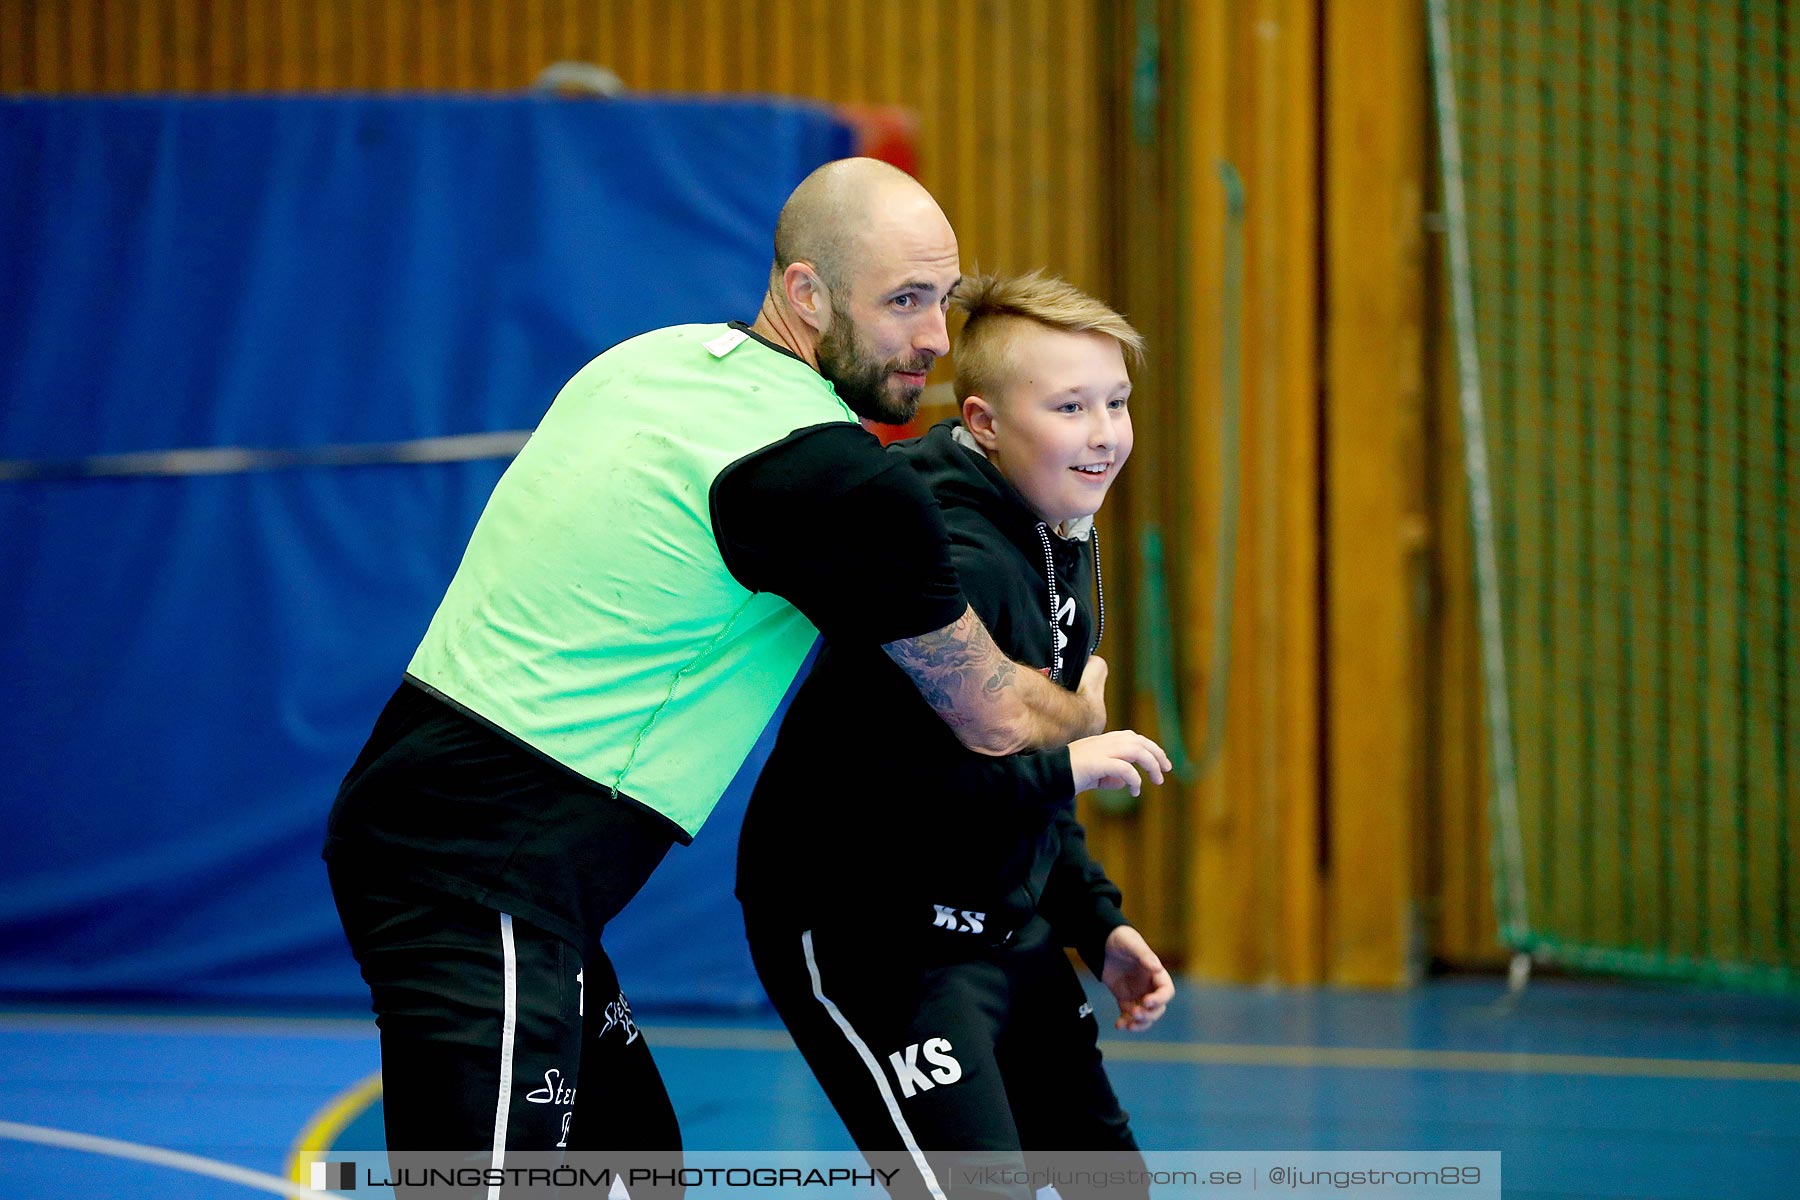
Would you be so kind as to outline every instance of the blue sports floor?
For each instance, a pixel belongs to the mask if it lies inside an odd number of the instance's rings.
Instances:
[[[1305,992],[1184,986],[1168,1016],[1147,1036],[1106,1035],[1109,1067],[1144,1146],[1178,1151],[1449,1150],[1501,1151],[1505,1196],[1522,1200],[1606,1197],[1664,1200],[1800,1197],[1800,1003],[1646,986],[1539,978],[1512,1004],[1499,980],[1456,978],[1402,993]],[[229,1200],[271,1195],[271,1177],[287,1179],[296,1150],[379,1146],[378,1050],[371,1018],[12,1010],[0,1014],[0,1196],[7,1200],[158,1197]],[[683,1119],[685,1142],[694,1150],[849,1149],[848,1138],[774,1018],[639,1014]],[[44,1128],[85,1136],[76,1146],[42,1144]]]

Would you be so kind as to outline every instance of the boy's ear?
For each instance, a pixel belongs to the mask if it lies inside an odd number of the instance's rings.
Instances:
[[[972,393],[962,401],[962,418],[965,426],[981,448],[991,454],[998,444],[995,429],[996,414],[994,405],[988,400]]]
[[[826,332],[830,323],[831,307],[829,295],[824,283],[813,266],[802,260],[790,264],[783,272],[782,285],[785,299],[789,307],[796,315],[816,332],[822,334]]]

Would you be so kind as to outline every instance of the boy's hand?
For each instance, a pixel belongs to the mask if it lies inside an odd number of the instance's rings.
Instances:
[[[1087,661],[1077,688],[1077,695],[1087,702],[1093,714],[1093,720],[1089,733],[1098,734],[1106,729],[1105,687],[1109,669],[1105,659],[1095,654]]]
[[[1145,1030],[1161,1016],[1175,993],[1172,978],[1140,933],[1132,926],[1119,926],[1110,933],[1105,944],[1102,981],[1117,999],[1120,1014],[1115,1023],[1115,1029],[1137,1032]]]
[[[1171,762],[1161,747],[1146,737],[1131,730],[1120,730],[1080,739],[1070,743],[1068,748],[1076,793],[1096,788],[1127,788],[1134,797],[1141,792],[1140,768],[1155,783],[1162,784],[1165,771],[1171,770]]]

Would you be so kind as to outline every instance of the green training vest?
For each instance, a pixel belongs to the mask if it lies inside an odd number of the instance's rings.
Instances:
[[[621,791],[667,816],[691,837],[701,826],[769,723],[818,633],[785,599],[746,590],[726,571],[708,511],[711,485],[725,466],[806,426],[856,419],[816,370],[725,325],[685,325],[646,333],[606,351],[571,378],[491,495],[450,585],[407,672],[456,703],[596,783]]]

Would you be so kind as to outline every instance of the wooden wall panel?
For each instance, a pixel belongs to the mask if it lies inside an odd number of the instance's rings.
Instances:
[[[1317,165],[1314,7],[1310,0],[1166,3],[1154,43],[1128,16],[1116,25],[1121,74],[1113,137],[1129,151],[1119,178],[1120,295],[1151,342],[1151,360],[1133,397],[1138,449],[1110,511],[1133,539],[1153,524],[1163,534],[1174,636],[1140,664],[1115,656],[1130,722],[1171,744],[1178,734],[1193,760],[1186,772],[1126,814],[1085,813],[1108,864],[1116,841],[1135,848],[1134,874],[1160,883],[1179,908],[1165,916],[1185,962],[1206,978],[1306,984],[1323,979],[1323,898],[1319,865],[1317,466]],[[1228,207],[1217,165],[1234,162],[1245,185],[1242,302],[1228,311],[1223,295]],[[1208,683],[1227,669],[1222,750],[1215,760],[1205,756]],[[1152,641],[1153,630],[1136,619],[1144,578],[1127,574],[1122,631],[1125,646]],[[1228,397],[1220,369],[1228,320],[1235,324],[1244,357],[1237,393]],[[1156,672],[1174,671],[1182,725],[1172,730],[1154,704]],[[1234,592],[1227,615],[1215,597],[1220,564],[1235,542]],[[1222,434],[1228,400],[1240,411],[1241,437],[1234,450]],[[1227,485],[1241,514],[1233,543],[1221,522]],[[1229,666],[1215,659],[1212,639],[1230,615]],[[1133,66],[1143,71],[1154,48],[1160,69],[1134,92]],[[1133,95],[1156,97],[1154,113],[1137,112]],[[1115,537],[1113,559],[1136,550]]]
[[[1430,550],[1425,503],[1424,185],[1425,59],[1419,5],[1408,0],[1343,1],[1325,9],[1325,400],[1326,678],[1329,943],[1328,977],[1346,985],[1391,985],[1408,981],[1422,968],[1425,834],[1421,816],[1425,778],[1420,727],[1424,703],[1426,615],[1419,603]]]
[[[1265,830],[1259,867],[1270,924],[1280,935],[1276,977],[1291,984],[1324,979],[1325,893],[1320,881],[1319,612],[1320,487],[1318,419],[1320,294],[1318,272],[1320,152],[1316,49],[1320,26],[1313,3],[1263,2],[1256,30],[1260,104],[1245,173],[1265,200],[1248,228],[1253,305],[1246,313],[1246,360],[1257,364],[1245,400],[1255,482],[1244,505],[1264,518],[1260,538],[1247,551],[1247,587],[1263,645],[1257,690],[1247,705],[1244,736],[1254,739],[1258,773],[1255,806]]]
[[[1180,433],[1169,462],[1174,509],[1163,518],[1168,531],[1171,601],[1175,614],[1177,667],[1191,757],[1201,758],[1208,722],[1208,682],[1220,666],[1212,656],[1216,628],[1225,616],[1213,598],[1222,549],[1220,517],[1223,481],[1231,474],[1218,437],[1225,401],[1218,369],[1223,343],[1225,193],[1215,171],[1218,160],[1233,157],[1232,132],[1240,90],[1232,66],[1232,5],[1205,2],[1180,9],[1173,29],[1182,71],[1182,111],[1177,130],[1178,187],[1184,192],[1174,232],[1179,264],[1173,283],[1180,341],[1175,388],[1194,407],[1193,418],[1171,422]],[[1206,973],[1232,979],[1257,973],[1254,847],[1247,825],[1241,710],[1229,704],[1242,689],[1231,686],[1227,696],[1225,749],[1215,762],[1200,761],[1180,782],[1187,798],[1193,869],[1188,880],[1190,955]],[[1235,656],[1230,668],[1232,684],[1254,669],[1249,660]]]
[[[781,94],[907,108],[917,115],[920,174],[958,227],[966,270],[1050,267],[1119,306],[1149,336],[1151,360],[1135,391],[1140,447],[1103,519],[1115,720],[1158,733],[1149,678],[1132,663],[1142,585],[1137,538],[1153,522],[1166,537],[1175,662],[1187,746],[1202,750],[1220,553],[1219,492],[1229,474],[1241,509],[1224,748],[1219,760],[1116,813],[1083,803],[1096,850],[1128,892],[1128,908],[1160,951],[1214,979],[1284,982],[1393,982],[1407,977],[1423,831],[1455,839],[1457,862],[1429,875],[1446,886],[1478,876],[1482,815],[1462,807],[1419,821],[1420,793],[1480,769],[1449,754],[1428,765],[1419,752],[1424,662],[1414,600],[1423,538],[1417,154],[1425,141],[1420,6],[1407,0],[919,0],[904,6],[865,0],[385,0],[0,0],[0,93],[414,91],[523,89],[553,60],[608,65],[632,91]],[[1223,206],[1218,160],[1235,162],[1246,184],[1241,443],[1232,471],[1221,467]],[[1478,943],[1486,913],[1465,904],[1447,947]],[[1438,729],[1476,719],[1446,703]],[[1441,687],[1468,686],[1451,670]]]
[[[632,91],[781,94],[912,109],[919,117],[920,172],[959,230],[966,264],[1008,270],[1048,265],[1104,295],[1110,284],[1106,210],[1099,187],[1112,151],[1096,137],[1112,76],[1094,53],[1103,0],[1057,0],[1047,5],[926,0],[903,9],[873,0],[809,0],[753,5],[717,0],[174,0],[0,0],[0,93],[70,93],[509,90],[527,88],[544,65],[561,60],[589,61],[614,69]]]

